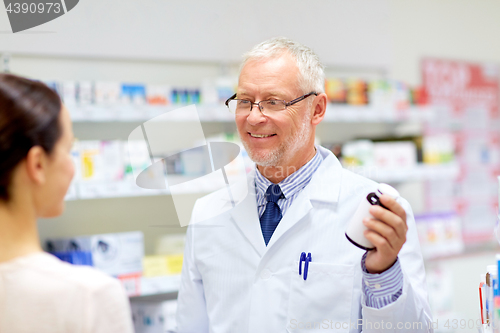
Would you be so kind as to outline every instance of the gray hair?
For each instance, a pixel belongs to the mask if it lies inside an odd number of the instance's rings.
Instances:
[[[325,79],[324,68],[318,57],[311,48],[284,37],[276,37],[265,41],[255,46],[249,51],[243,55],[244,59],[241,68],[250,60],[257,60],[277,58],[287,52],[295,59],[300,75],[298,84],[300,89],[306,94],[312,91],[319,93],[324,92]]]

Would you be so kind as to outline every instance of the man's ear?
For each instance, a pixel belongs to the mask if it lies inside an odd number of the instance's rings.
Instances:
[[[318,125],[323,119],[325,115],[327,104],[327,96],[325,93],[321,93],[315,98],[316,100],[313,105],[314,105],[314,111],[313,115],[312,120],[311,119],[313,125]]]
[[[47,163],[47,155],[43,148],[39,146],[34,146],[29,150],[25,160],[25,165],[28,177],[31,180],[38,185],[45,183],[45,175]]]

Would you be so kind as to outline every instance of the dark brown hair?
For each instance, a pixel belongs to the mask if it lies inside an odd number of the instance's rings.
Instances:
[[[30,149],[34,146],[41,146],[46,152],[50,154],[61,135],[62,130],[59,121],[59,116],[62,105],[60,98],[54,91],[41,82],[35,81],[9,74],[0,74],[0,200],[6,201],[10,200],[9,189],[14,169],[26,156]]]

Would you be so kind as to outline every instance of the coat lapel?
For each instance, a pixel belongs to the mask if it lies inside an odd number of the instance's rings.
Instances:
[[[306,192],[302,191],[295,199],[292,205],[288,209],[282,219],[279,223],[270,240],[267,247],[268,251],[279,239],[283,235],[296,224],[304,218],[313,207]]]
[[[312,177],[311,181],[304,190],[308,193],[311,201],[317,201],[335,204],[339,200],[342,177],[342,167],[339,161],[332,152],[320,146],[319,145],[320,152],[323,156],[324,160]]]
[[[260,222],[258,214],[255,191],[254,180],[253,176],[250,176],[248,180],[248,192],[245,198],[231,210],[231,215],[237,227],[253,247],[258,254],[262,257],[266,249],[266,247],[260,226]]]
[[[328,202],[333,204],[338,201],[340,189],[342,168],[337,158],[329,151],[323,147],[319,147],[320,152],[323,156],[324,160],[313,176],[310,183],[304,189],[296,198],[283,217],[266,247],[260,226],[260,222],[256,202],[254,173],[249,174],[247,186],[248,186],[248,192],[244,198],[231,211],[231,215],[237,227],[261,257],[284,235],[300,221],[305,221],[304,217],[308,214],[313,207],[312,202],[317,201]],[[242,186],[234,189],[240,191]]]
[[[333,204],[338,201],[340,189],[341,177],[342,168],[337,158],[329,151],[322,147],[318,147],[324,159],[312,177],[310,182],[294,200],[292,204],[288,209],[278,225],[269,242],[267,248],[268,249],[272,246],[286,233],[296,224],[303,220],[306,221],[305,217],[313,207],[313,201],[327,202]]]

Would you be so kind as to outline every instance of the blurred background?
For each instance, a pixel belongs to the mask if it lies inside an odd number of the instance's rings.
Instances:
[[[493,0],[367,0],[257,1],[193,0],[180,2],[145,0],[100,1],[81,0],[76,7],[54,21],[13,34],[6,11],[0,8],[0,70],[44,81],[59,93],[71,113],[76,139],[73,156],[78,170],[67,196],[66,212],[58,218],[38,222],[43,245],[67,261],[91,264],[121,279],[130,294],[137,332],[168,332],[172,325],[181,264],[185,229],[180,226],[175,207],[190,211],[192,201],[214,189],[210,182],[183,190],[181,201],[174,202],[168,189],[147,190],[135,186],[135,176],[150,165],[149,155],[128,140],[131,132],[143,123],[170,110],[194,104],[200,119],[187,112],[178,116],[167,130],[190,148],[201,145],[190,129],[200,122],[207,141],[239,142],[233,118],[222,103],[235,92],[241,55],[260,41],[277,36],[289,37],[315,49],[326,68],[325,88],[330,101],[325,119],[317,130],[317,142],[333,151],[350,170],[392,185],[412,204],[426,266],[429,297],[434,316],[443,332],[478,331],[471,323],[481,318],[478,286],[488,264],[495,264],[495,253],[500,251],[494,232],[498,216],[500,161],[500,69],[500,2]],[[169,160],[167,172],[180,178],[206,175],[201,156],[194,150]],[[70,254],[75,251],[92,254],[94,260]],[[253,166],[243,150],[242,154],[247,170]],[[117,248],[120,253],[109,260],[110,248]],[[238,167],[229,165],[226,170],[230,178]],[[456,330],[452,326],[454,319],[459,323]]]

